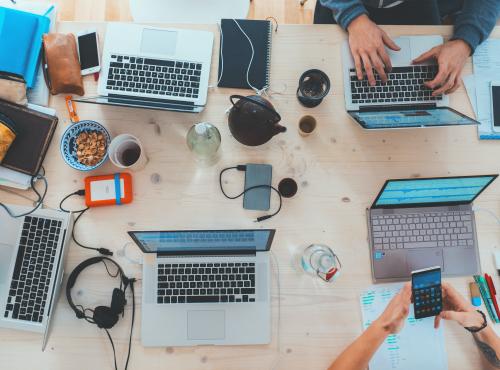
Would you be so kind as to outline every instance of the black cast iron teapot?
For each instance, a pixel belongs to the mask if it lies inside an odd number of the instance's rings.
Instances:
[[[254,95],[246,97],[239,95],[232,95],[230,99],[232,106],[229,113],[228,121],[230,130],[235,139],[244,145],[253,146],[261,145],[269,141],[273,136],[286,131],[286,128],[277,123],[281,120],[281,116],[277,112],[269,101],[258,95]]]

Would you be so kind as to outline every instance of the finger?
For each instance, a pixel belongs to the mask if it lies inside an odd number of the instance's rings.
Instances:
[[[382,82],[387,82],[387,77],[384,64],[380,58],[381,57],[377,54],[375,54],[371,56],[372,62],[373,60],[373,65],[378,74],[379,75]]]
[[[412,292],[411,289],[411,283],[407,282],[408,283],[405,283],[401,291],[402,295],[403,301],[406,302],[410,303],[411,301]]]
[[[445,83],[439,88],[432,93],[433,96],[438,96],[444,94],[449,90],[453,88],[455,83],[455,78],[451,75],[450,75]]]
[[[361,60],[359,53],[355,52],[357,53],[352,54],[354,59],[356,72],[358,80],[363,80],[363,72]]]
[[[432,49],[422,54],[418,57],[413,60],[413,62],[414,64],[421,63],[435,57],[435,51],[433,47]]]
[[[440,66],[438,73],[433,80],[425,82],[424,84],[428,87],[434,90],[435,89],[440,87],[445,84],[448,79],[449,75],[449,71],[445,68],[441,68]]]
[[[385,49],[385,48],[381,47],[379,51],[379,55],[383,62],[385,67],[385,71],[390,72],[392,69],[392,64],[390,58],[387,53]]]
[[[373,68],[370,59],[367,54],[361,54],[361,58],[363,62],[365,71],[370,85],[375,85],[375,79],[373,73]]]
[[[459,79],[460,78],[455,77],[454,84],[454,85],[448,92],[447,90],[447,94],[450,94],[454,92],[460,87],[461,83]]]
[[[399,51],[401,48],[388,36],[386,32],[383,32],[382,35],[382,39],[385,45],[386,45],[391,49],[395,51]]]
[[[434,322],[434,328],[437,329],[438,329],[440,325],[441,318],[438,314],[436,317],[435,315]]]

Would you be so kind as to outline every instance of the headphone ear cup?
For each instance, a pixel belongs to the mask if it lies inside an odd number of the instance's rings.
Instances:
[[[123,313],[126,303],[125,294],[121,289],[115,288],[113,291],[111,303],[111,311],[117,315],[119,315]]]
[[[99,328],[109,329],[113,327],[118,321],[118,316],[110,307],[104,306],[97,306],[94,310],[93,319],[96,324]]]

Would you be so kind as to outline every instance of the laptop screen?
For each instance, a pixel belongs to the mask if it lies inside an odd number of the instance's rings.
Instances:
[[[274,236],[275,230],[268,230],[226,230],[182,231],[132,231],[128,233],[141,249],[145,253],[195,254],[206,253],[230,253],[248,251],[256,252],[269,250],[272,240]]]
[[[349,114],[366,129],[408,128],[415,127],[428,127],[439,126],[462,125],[470,125],[477,124],[476,121],[450,108],[446,107],[419,108],[415,109],[397,109],[397,107],[381,110],[375,108],[371,110],[359,111],[350,111]]]
[[[374,203],[373,207],[380,207],[403,206],[407,205],[414,206],[442,205],[449,204],[470,203],[499,175],[488,175],[486,176],[457,177],[441,178],[416,179],[388,180],[385,184]]]

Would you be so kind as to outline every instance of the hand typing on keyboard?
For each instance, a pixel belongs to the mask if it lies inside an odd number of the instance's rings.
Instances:
[[[433,60],[437,61],[440,70],[433,80],[425,83],[426,86],[433,90],[433,96],[437,96],[443,94],[449,94],[455,91],[460,86],[460,75],[467,59],[471,54],[471,48],[465,41],[457,39],[457,40],[448,41],[441,45],[435,47],[420,56],[413,61],[415,63],[421,63],[428,60]]]
[[[384,46],[386,46],[395,51],[401,50],[388,35],[365,15],[361,15],[351,22],[348,27],[350,49],[355,63],[358,80],[363,80],[363,65],[370,85],[375,86],[376,80],[373,69],[377,72],[384,84],[388,80],[386,72],[391,71],[392,67],[390,59]]]

